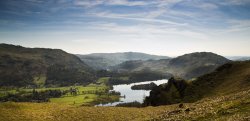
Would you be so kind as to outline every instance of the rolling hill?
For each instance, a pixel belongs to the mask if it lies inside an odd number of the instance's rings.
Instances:
[[[120,72],[134,72],[138,71],[145,70],[145,69],[163,73],[169,73],[174,75],[185,79],[189,79],[200,76],[207,73],[211,72],[217,68],[219,66],[228,62],[230,62],[231,61],[219,55],[213,53],[207,52],[195,52],[197,53],[193,53],[187,54],[170,59],[152,60],[148,60],[144,61],[140,60],[130,61],[124,62],[118,65],[113,67],[113,70]]]
[[[218,67],[226,63],[230,62],[229,60],[222,56],[209,52],[195,52],[197,53],[192,53],[183,55],[170,60],[169,63],[168,67],[169,69],[169,73],[170,73],[176,76],[181,77],[185,79],[189,79],[191,78],[200,76],[213,71]]]
[[[0,44],[0,86],[25,86],[30,85],[28,86],[58,85],[60,86],[65,85],[69,85],[77,83],[87,83],[93,80],[93,76],[91,73],[92,69],[84,63],[76,56],[65,52],[59,49],[55,49],[33,48],[26,48],[24,47],[5,44]]]
[[[137,60],[152,60],[167,59],[171,57],[163,56],[152,55],[148,54],[135,52],[124,52],[122,53],[96,53],[85,55],[77,55],[79,58],[91,67],[98,70],[103,69],[108,69],[112,66],[114,66],[121,63],[126,61]]]

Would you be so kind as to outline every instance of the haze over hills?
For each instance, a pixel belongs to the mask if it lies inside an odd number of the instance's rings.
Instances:
[[[167,59],[171,58],[167,56],[162,56],[146,54],[145,53],[133,52],[120,52],[118,53],[96,53],[85,55],[78,55],[80,54],[76,55],[83,61],[91,67],[98,70],[101,69],[108,69],[112,66],[114,66],[121,63],[126,61],[137,60],[156,60],[163,59]]]
[[[250,60],[250,56],[226,56],[226,58],[227,58],[234,61],[243,61]]]
[[[219,55],[209,52],[195,52],[197,53],[192,53],[183,55],[172,59],[151,60],[144,61],[138,60],[140,61],[129,61],[125,62],[113,67],[114,70],[122,72],[140,71],[146,69],[163,73],[170,73],[176,76],[181,77],[187,79],[194,78],[213,71],[214,70],[219,66],[228,62],[230,62],[231,61]]]
[[[83,62],[76,56],[65,52],[65,51],[58,49],[31,48],[27,48],[19,46],[3,44],[0,44],[0,86],[25,86],[29,85],[33,86],[56,85],[72,85],[76,83],[87,83],[93,80],[93,76],[91,71],[92,69]]]

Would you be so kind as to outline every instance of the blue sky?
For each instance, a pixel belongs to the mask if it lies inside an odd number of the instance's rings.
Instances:
[[[161,55],[175,56],[190,52],[205,51],[214,52],[225,56],[242,55],[250,56],[250,0],[0,0],[0,43],[7,43],[20,45],[28,47],[36,47],[59,48],[71,53],[79,54],[133,51]]]

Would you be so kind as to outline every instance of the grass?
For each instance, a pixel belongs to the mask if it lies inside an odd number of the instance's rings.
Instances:
[[[10,102],[4,103],[0,103],[0,120],[3,121],[61,121],[125,121],[130,120],[137,121],[150,120],[154,121],[171,120],[209,120],[223,121],[230,120],[234,121],[235,120],[239,121],[244,120],[250,120],[250,90],[248,90],[228,95],[213,97],[206,98],[194,103],[184,103],[184,105],[181,109],[178,104],[164,106],[152,107],[136,108],[114,107],[100,107],[78,106],[73,106],[65,104],[51,103],[16,103]]]
[[[99,100],[103,99],[103,96],[99,96],[98,94],[89,94],[88,92],[96,92],[102,93],[104,94],[108,92],[106,92],[109,88],[107,86],[103,85],[97,85],[91,84],[89,85],[84,87],[82,86],[76,86],[81,94],[76,96],[72,96],[69,94],[67,94],[59,98],[51,98],[50,101],[54,103],[67,104],[79,106],[80,105],[93,105],[98,102],[96,101]],[[63,87],[59,88],[56,88],[57,89],[66,90],[70,88],[68,87]],[[112,99],[114,100],[118,100],[114,98],[110,98],[108,99],[112,101]],[[81,92],[86,92],[88,93],[86,94]],[[116,96],[114,97],[118,97],[120,96]],[[55,88],[51,88],[54,89],[56,89]],[[113,97],[115,96],[110,96]]]
[[[69,96],[65,96],[58,98],[51,98],[50,101],[54,103],[64,104],[75,105],[77,106],[82,105],[91,105],[91,103],[97,99],[97,95],[95,94],[85,94],[85,95]]]

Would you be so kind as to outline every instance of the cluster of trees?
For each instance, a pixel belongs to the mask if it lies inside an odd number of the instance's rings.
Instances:
[[[9,101],[18,102],[48,102],[49,100],[49,98],[56,98],[60,97],[65,94],[67,93],[65,91],[57,90],[50,90],[40,91],[36,91],[35,89],[30,93],[25,92],[21,92],[14,94],[10,94],[12,93],[7,94],[6,96],[0,97],[0,102],[5,102]]]
[[[123,103],[117,104],[116,107],[139,107],[137,108],[142,107],[144,106],[140,103],[140,102],[134,101],[135,102]]]
[[[66,86],[78,84],[86,84],[91,82],[95,79],[93,75],[85,71],[80,69],[81,68],[74,68],[66,67],[62,65],[51,65],[47,70],[47,79],[45,84],[48,85]]]
[[[135,72],[120,74],[117,76],[116,75],[110,78],[109,80],[109,84],[113,85],[122,84],[126,84],[140,82],[146,81],[157,80],[169,78],[169,75],[166,75],[158,72],[150,71],[138,71],[140,72]],[[123,78],[126,77],[128,78]]]
[[[32,74],[31,70],[32,66],[32,62],[28,60],[16,58],[13,58],[12,56],[5,54],[0,55],[0,86],[10,86],[17,85],[24,86],[32,84],[32,79],[33,79],[31,74]]]
[[[145,84],[135,85],[131,86],[131,89],[134,90],[151,90],[156,87],[158,86],[156,84],[152,82],[153,83]]]
[[[179,78],[178,78],[173,77],[168,80],[168,83],[160,85],[154,88],[153,89],[150,93],[150,96],[149,96],[144,99],[144,104],[142,105],[149,106],[157,106],[162,105],[173,104],[182,102],[185,95],[185,90],[189,85],[187,81],[183,79]]]

